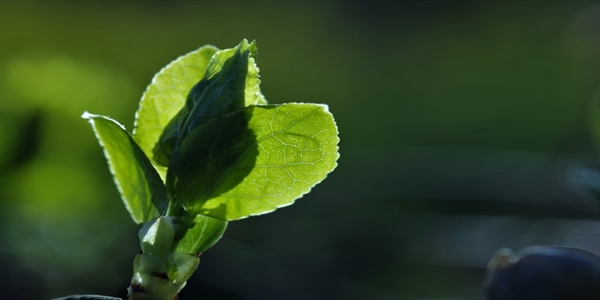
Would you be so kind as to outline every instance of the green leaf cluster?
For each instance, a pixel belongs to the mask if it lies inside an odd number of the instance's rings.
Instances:
[[[256,43],[243,40],[236,48],[219,50],[213,46],[204,46],[175,60],[157,73],[141,99],[132,135],[121,124],[107,117],[86,113],[82,116],[89,120],[104,151],[111,171],[126,207],[136,223],[146,223],[160,216],[173,217],[174,237],[172,246],[175,252],[188,253],[201,253],[218,241],[230,221],[269,212],[292,203],[321,181],[335,168],[338,155],[338,134],[336,124],[326,105],[302,103],[269,105],[260,90],[259,70],[256,65],[257,49]]]

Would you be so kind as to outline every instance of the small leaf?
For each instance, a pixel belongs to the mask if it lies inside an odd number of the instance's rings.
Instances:
[[[152,157],[152,150],[166,126],[183,107],[187,96],[191,88],[203,78],[210,59],[219,50],[213,46],[207,45],[185,55],[180,57],[166,66],[156,74],[144,93],[140,102],[140,106],[136,114],[136,120],[134,126],[133,134],[134,138],[144,152],[148,157]]]
[[[146,156],[130,135],[126,132],[123,126],[108,117],[90,114],[86,112],[82,117],[90,121],[100,145],[102,146],[115,182],[125,205],[136,223],[145,223],[157,215],[157,209],[161,212],[165,211],[168,204],[166,189],[158,174]]]
[[[139,231],[138,235],[140,242],[140,248],[144,254],[153,255],[159,257],[163,260],[166,260],[168,254],[174,239],[174,234],[175,234],[173,222],[170,217],[159,217],[144,224]]]
[[[187,253],[197,255],[204,252],[214,245],[222,236],[227,226],[227,222],[225,221],[202,215],[197,215],[195,219],[195,226],[189,229],[183,239],[178,243],[176,252]]]
[[[248,123],[245,127],[241,124],[244,119],[239,113],[220,120],[216,120],[196,129],[182,147],[181,161],[178,168],[174,168],[177,196],[187,207],[193,203],[193,210],[202,214],[229,221],[270,212],[279,207],[290,205],[327,176],[337,165],[339,139],[335,122],[326,105],[290,103],[281,105],[255,106],[246,108],[243,112]]]
[[[191,277],[198,266],[200,261],[198,256],[193,254],[185,253],[173,253],[169,260],[169,262],[175,267],[173,271],[174,274],[169,275],[169,278],[173,280],[175,284],[179,284],[184,283]]]
[[[196,127],[206,124],[212,118],[228,114],[249,105],[267,104],[259,89],[258,69],[255,64],[254,57],[258,54],[255,42],[249,43],[244,39],[236,48],[221,50],[214,54],[201,81],[192,88],[187,98],[186,104],[166,127],[153,151],[155,161],[164,166],[168,166],[173,153]]]

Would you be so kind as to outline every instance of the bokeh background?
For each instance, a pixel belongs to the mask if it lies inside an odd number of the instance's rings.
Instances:
[[[207,43],[229,49],[245,38],[257,40],[263,92],[271,103],[296,102],[328,103],[340,129],[339,168],[294,205],[263,216],[232,222],[221,242],[202,256],[200,267],[181,294],[182,299],[482,299],[481,284],[487,262],[498,247],[522,248],[533,245],[569,245],[600,253],[600,57],[600,3],[592,1],[386,2],[251,1],[193,2],[159,1],[0,1],[0,299],[45,299],[73,294],[100,294],[124,297],[132,272],[132,261],[138,250],[137,229],[123,206],[90,126],[80,116],[85,111],[112,116],[130,129],[139,99],[155,72],[174,59]]]

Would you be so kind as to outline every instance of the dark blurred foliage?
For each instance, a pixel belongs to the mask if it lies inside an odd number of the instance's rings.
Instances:
[[[327,103],[336,118],[341,136],[339,168],[293,206],[264,216],[232,222],[222,241],[202,256],[200,267],[181,294],[181,299],[314,299],[483,298],[481,284],[488,260],[499,246],[517,249],[533,245],[576,246],[600,254],[600,220],[598,196],[600,189],[600,94],[599,27],[600,3],[587,1],[495,1],[485,2],[385,1],[229,1],[225,2],[165,1],[0,1],[0,299],[45,299],[73,294],[100,294],[124,297],[132,272],[132,260],[138,250],[136,230],[120,200],[102,154],[89,125],[79,117],[85,111],[112,116],[131,129],[138,100],[155,72],[172,60],[207,43],[228,49],[244,38],[258,41],[263,93],[271,103],[296,102]]]

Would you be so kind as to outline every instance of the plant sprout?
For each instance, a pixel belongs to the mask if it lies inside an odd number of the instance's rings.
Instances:
[[[134,258],[134,273],[128,291],[128,299],[175,299],[199,264],[199,256],[217,242],[223,234],[228,222],[271,212],[280,207],[290,205],[328,175],[337,165],[339,140],[336,124],[326,105],[304,103],[268,104],[259,87],[259,70],[256,65],[257,43],[243,40],[236,48],[220,50],[212,46],[205,46],[178,58],[157,73],[142,97],[132,133],[127,132],[123,126],[109,117],[85,113],[81,116],[89,121],[102,148],[122,199],[134,222],[142,225],[139,234],[141,252]]]

